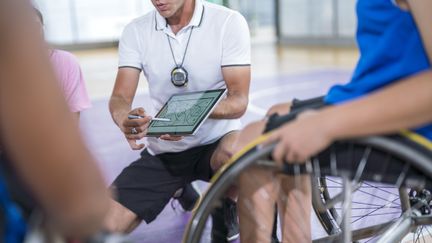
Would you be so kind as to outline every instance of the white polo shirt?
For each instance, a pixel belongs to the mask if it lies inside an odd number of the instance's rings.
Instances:
[[[175,35],[164,18],[155,10],[135,20],[127,25],[120,40],[119,49],[119,67],[132,67],[142,70],[149,83],[149,90],[153,109],[149,114],[154,115],[173,94],[186,92],[225,88],[226,86],[222,74],[222,66],[250,65],[251,61],[250,54],[250,37],[247,22],[241,14],[225,7],[200,0],[196,0],[193,16],[189,24],[182,29]],[[194,147],[214,142],[228,132],[239,129],[241,125],[239,119],[222,120],[218,119],[208,119],[197,132],[195,136],[189,136],[180,141],[174,142],[151,138],[147,138],[147,148],[152,155],[166,152],[179,152]],[[171,82],[171,72],[176,66],[168,42],[169,37],[177,64],[181,63],[190,33],[191,34],[189,46],[187,50],[183,66],[188,71],[189,79],[187,87],[175,87]]]

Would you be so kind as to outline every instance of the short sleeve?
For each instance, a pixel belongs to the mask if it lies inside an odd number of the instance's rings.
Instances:
[[[139,44],[137,36],[135,24],[131,23],[125,27],[119,42],[119,68],[124,67],[131,67],[136,68],[141,70],[142,68],[141,58]]]
[[[250,35],[248,25],[246,21],[242,15],[238,12],[234,12],[229,18],[226,24],[223,39],[223,46],[222,61],[221,66],[234,66],[251,65],[251,52]]]
[[[74,58],[70,58],[68,67],[67,74],[61,75],[65,80],[61,80],[63,84],[65,98],[71,112],[80,112],[91,107],[91,103],[87,91],[81,68],[80,67],[78,61]],[[63,69],[64,71],[67,69]]]

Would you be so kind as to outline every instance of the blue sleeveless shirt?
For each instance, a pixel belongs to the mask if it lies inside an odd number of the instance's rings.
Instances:
[[[357,42],[361,55],[354,72],[351,81],[345,85],[337,85],[332,87],[325,98],[325,102],[331,104],[338,104],[366,95],[371,92],[399,80],[426,70],[431,67],[418,30],[414,21],[413,17],[409,12],[402,10],[393,4],[391,0],[358,0],[356,9],[358,21],[357,38]],[[432,140],[432,124],[414,130],[418,133]]]

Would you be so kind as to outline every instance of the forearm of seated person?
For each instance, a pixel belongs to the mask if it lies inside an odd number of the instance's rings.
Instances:
[[[330,133],[333,140],[380,134],[394,133],[402,129],[407,129],[417,127],[432,122],[432,114],[431,110],[432,104],[432,69],[422,73],[409,77],[381,90],[361,99],[341,105],[329,107],[321,111],[319,115],[320,123]]]

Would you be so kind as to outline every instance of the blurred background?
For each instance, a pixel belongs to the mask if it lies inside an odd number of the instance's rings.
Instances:
[[[207,0],[219,4],[224,5],[242,13],[248,21],[252,37],[253,73],[254,77],[269,76],[320,68],[345,68],[352,69],[357,58],[354,39],[356,22],[355,17],[355,0]],[[46,39],[53,45],[59,48],[72,51],[80,60],[91,98],[96,99],[109,96],[115,77],[117,62],[117,46],[119,37],[125,25],[136,18],[154,9],[150,0],[34,0],[35,4],[43,13],[45,20],[45,29]],[[145,82],[142,82],[141,92],[145,91]]]
[[[345,44],[352,44],[355,26],[354,0],[211,0],[210,2],[221,4],[241,12],[249,22],[252,36],[257,40],[265,39],[266,41],[277,40],[286,43],[294,44],[298,43],[319,44]],[[153,6],[149,0],[126,0],[122,1],[116,0],[35,0],[36,4],[44,14],[46,22],[46,38],[54,44],[68,46],[92,46],[99,47],[111,43],[116,43],[124,26],[133,19],[152,10]]]

